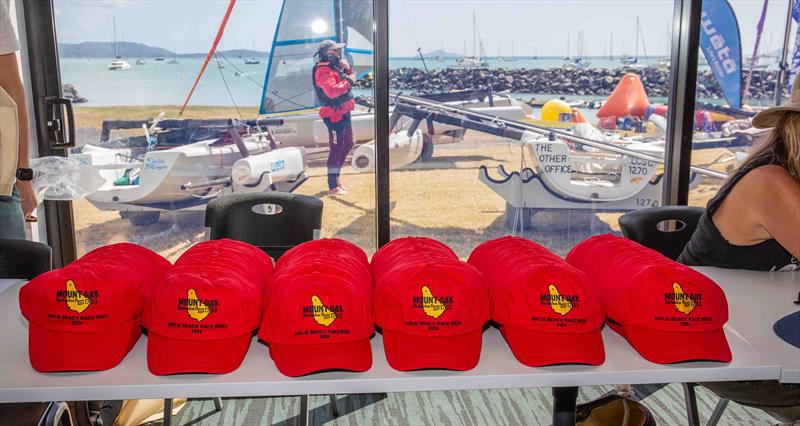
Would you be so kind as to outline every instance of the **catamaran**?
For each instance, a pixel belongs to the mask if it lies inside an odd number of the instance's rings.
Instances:
[[[576,68],[581,69],[586,68],[592,63],[584,57],[585,51],[585,43],[583,35],[583,31],[578,31],[578,55],[573,58],[569,56],[569,36],[568,39],[568,48],[567,55],[564,61],[563,68],[568,69],[572,69]]]
[[[116,20],[114,16],[113,21],[113,41],[114,57],[111,61],[107,66],[109,70],[125,70],[130,68],[130,64],[125,60],[121,58],[118,54],[117,48],[116,31]]]
[[[486,55],[482,40],[481,40],[475,13],[473,10],[473,52],[472,56],[466,56],[456,59],[456,66],[464,68],[475,68],[488,67],[489,62],[485,59]]]

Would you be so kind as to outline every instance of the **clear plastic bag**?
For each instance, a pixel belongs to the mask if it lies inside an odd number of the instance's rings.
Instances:
[[[75,158],[54,156],[31,159],[31,167],[34,171],[34,177],[32,184],[40,199],[64,201],[81,199],[99,189],[105,182],[98,170],[87,164],[83,164]]]

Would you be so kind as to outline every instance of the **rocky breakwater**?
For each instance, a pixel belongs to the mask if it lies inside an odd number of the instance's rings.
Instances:
[[[603,69],[599,68],[579,69],[511,69],[505,68],[483,69],[438,68],[427,71],[416,68],[399,68],[390,71],[390,87],[395,90],[419,93],[435,93],[491,86],[495,91],[508,91],[519,93],[585,96],[606,96],[610,94],[624,75],[629,72],[639,74],[648,95],[652,97],[667,97],[670,90],[669,71],[655,68],[627,69]],[[774,98],[775,81],[777,77],[777,71],[764,72],[759,70],[753,74],[751,85],[751,98]],[[711,99],[723,97],[719,86],[710,70],[699,70],[698,75],[697,94],[698,98]],[[372,86],[372,80],[363,79],[358,82],[358,87],[367,88]]]
[[[62,92],[64,97],[71,100],[73,104],[82,103],[88,102],[88,99],[80,95],[77,90],[72,84],[67,83],[62,85]]]

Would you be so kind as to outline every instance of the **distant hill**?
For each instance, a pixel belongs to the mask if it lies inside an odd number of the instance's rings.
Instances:
[[[423,53],[423,57],[427,59],[432,58],[436,58],[440,56],[446,58],[457,58],[461,56],[459,54],[447,52],[440,49],[438,49],[428,53],[424,52]],[[413,56],[418,58],[418,55]]]
[[[109,58],[114,56],[114,48],[112,42],[84,42],[80,43],[58,43],[59,56],[67,58]],[[131,42],[117,42],[117,53],[121,56],[129,58],[139,57],[148,58],[152,58],[158,56],[169,57],[173,57],[174,53],[168,49]],[[219,51],[228,58],[251,57],[267,57],[269,53],[256,51],[245,49],[234,49],[230,50]],[[177,56],[183,58],[204,57],[208,52],[199,52],[197,53],[189,53],[177,54]]]

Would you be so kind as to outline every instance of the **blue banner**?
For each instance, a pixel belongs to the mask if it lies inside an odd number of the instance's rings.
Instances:
[[[742,59],[740,33],[737,20],[735,14],[727,0],[704,0],[702,6],[701,20],[700,47],[728,103],[735,108],[741,108],[742,98]]]
[[[795,38],[794,52],[792,58],[789,78],[787,87],[791,94],[792,87],[795,77],[800,69],[800,0],[795,0],[792,15],[794,20],[797,24],[797,30]]]

